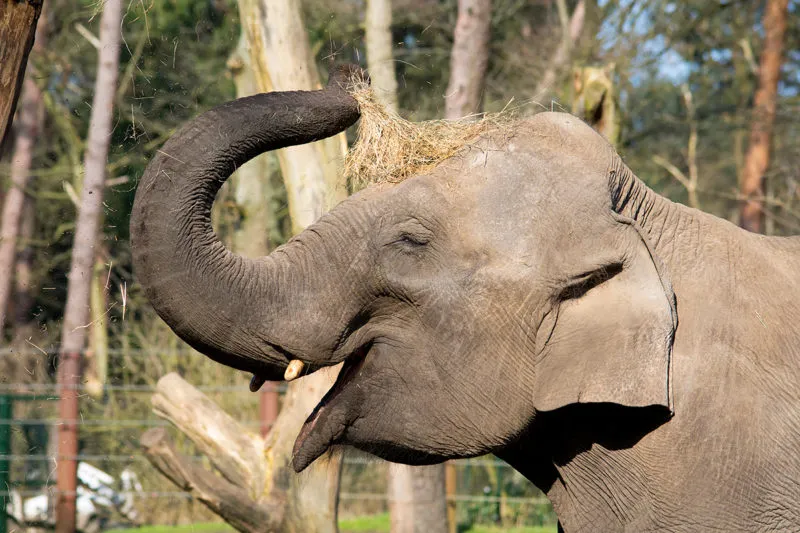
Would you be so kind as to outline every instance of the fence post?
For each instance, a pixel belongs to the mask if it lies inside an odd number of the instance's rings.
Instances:
[[[10,461],[8,458],[11,454],[11,435],[12,403],[13,401],[11,395],[0,395],[0,429],[0,453],[3,457],[0,461],[0,491],[6,492],[10,491]],[[6,533],[8,517],[7,514],[7,505],[9,500],[9,496],[5,496],[0,500],[3,504],[0,507],[0,533]]]
[[[268,435],[278,415],[279,409],[279,395],[276,383],[267,382],[262,388],[259,399],[260,427],[260,433],[263,439]]]
[[[77,468],[78,440],[78,420],[79,414],[78,403],[79,383],[81,367],[81,354],[77,352],[62,352],[60,355],[58,380],[60,389],[59,408],[60,423],[58,428],[57,477],[56,481],[57,487],[56,514],[56,533],[75,533],[76,527]]]
[[[455,498],[457,494],[457,476],[456,467],[452,460],[445,463],[445,488],[447,503],[448,533],[456,533],[458,529],[457,502]]]

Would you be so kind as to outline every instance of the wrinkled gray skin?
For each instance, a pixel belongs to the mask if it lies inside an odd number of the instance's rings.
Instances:
[[[334,84],[322,92],[262,95],[228,104],[195,119],[167,143],[141,179],[131,227],[137,275],[157,311],[183,339],[223,364],[279,380],[290,358],[302,359],[311,370],[346,360],[338,381],[306,423],[295,445],[294,466],[300,471],[334,444],[349,444],[393,461],[420,464],[493,452],[503,458],[548,494],[565,531],[799,531],[800,519],[800,240],[753,235],[713,216],[671,202],[646,187],[595,131],[570,115],[544,112],[503,132],[485,135],[431,172],[392,186],[373,186],[354,196],[266,258],[248,261],[225,250],[213,234],[208,218],[215,191],[235,167],[260,151],[333,134],[357,120],[356,104]]]

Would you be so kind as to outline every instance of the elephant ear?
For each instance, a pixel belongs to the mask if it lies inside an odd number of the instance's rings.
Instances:
[[[614,253],[615,260],[594,262],[604,266],[589,271],[579,284],[561,294],[553,309],[544,319],[537,335],[537,351],[535,405],[538,410],[547,411],[575,403],[612,403],[633,407],[660,405],[672,411],[671,376],[671,355],[674,335],[677,325],[675,297],[663,267],[655,256],[637,223],[615,214],[617,224],[614,238],[608,241],[619,247]]]

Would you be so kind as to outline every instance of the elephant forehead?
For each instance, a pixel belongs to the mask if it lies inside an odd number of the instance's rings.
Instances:
[[[425,173],[414,176],[396,184],[375,185],[368,187],[370,197],[381,196],[392,201],[401,199],[413,207],[435,206],[457,209],[491,209],[498,216],[523,209],[555,216],[564,209],[581,207],[594,208],[607,204],[607,178],[614,156],[613,150],[603,138],[578,118],[562,113],[541,113],[529,119],[518,121],[513,128],[501,128],[481,135],[464,145],[459,152]],[[545,202],[552,207],[543,212],[535,208]]]
[[[455,179],[473,176],[478,177],[488,177],[498,172],[536,174],[547,173],[554,176],[578,172],[585,174],[606,175],[615,155],[613,149],[602,136],[578,118],[564,113],[541,113],[529,119],[519,121],[511,128],[505,127],[485,133],[466,144],[456,155],[441,163],[431,174]]]
[[[536,145],[537,137],[528,134],[515,136],[500,149],[489,143],[477,143],[465,149],[463,153],[445,162],[427,177],[419,180],[429,182],[446,197],[463,201],[469,200],[492,211],[493,216],[523,211],[533,216],[544,213],[538,208],[545,204],[554,216],[565,209],[604,203],[607,193],[608,162],[591,162],[582,157],[569,158]]]

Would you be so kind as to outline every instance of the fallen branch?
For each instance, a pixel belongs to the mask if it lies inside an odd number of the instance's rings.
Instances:
[[[188,492],[212,511],[222,517],[239,531],[251,533],[267,533],[278,530],[283,518],[284,504],[274,499],[264,502],[253,500],[247,493],[237,486],[222,479],[205,469],[191,464],[189,460],[176,451],[164,428],[153,428],[141,436],[140,442],[150,463],[165,476],[182,490]]]
[[[158,380],[152,402],[155,413],[171,422],[190,439],[211,464],[213,471],[193,464],[176,450],[163,428],[155,428],[142,435],[140,442],[148,459],[155,468],[182,490],[186,491],[242,533],[336,533],[337,484],[331,481],[338,478],[341,463],[339,455],[325,454],[300,475],[295,475],[290,466],[293,441],[303,422],[332,382],[333,373],[319,371],[290,384],[284,399],[282,411],[266,440],[250,431],[217,406],[212,400],[173,372]]]
[[[265,481],[265,466],[263,458],[264,442],[259,436],[251,433],[206,396],[176,374],[172,373],[165,376],[158,381],[155,394],[151,400],[155,414],[170,421],[194,442],[201,454],[206,455],[217,470],[231,483],[245,490],[249,497],[256,498],[263,489]]]

